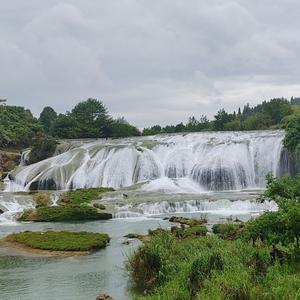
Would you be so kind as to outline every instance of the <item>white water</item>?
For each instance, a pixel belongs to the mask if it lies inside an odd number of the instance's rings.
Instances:
[[[180,201],[176,202],[166,201],[151,203],[141,203],[133,210],[133,205],[126,205],[119,208],[119,211],[114,214],[114,218],[130,218],[134,217],[158,215],[177,213],[196,213],[198,212],[229,216],[230,215],[252,214],[259,213],[266,211],[276,211],[278,207],[274,201],[266,201],[263,203],[247,200],[232,201],[227,199],[221,199],[223,200],[211,201],[196,200]]]
[[[106,186],[117,188],[127,187],[140,182],[148,182],[142,188],[148,191],[195,192],[210,190],[232,190],[250,188],[264,187],[266,174],[271,171],[275,176],[279,171],[280,156],[282,149],[282,141],[284,133],[280,131],[259,131],[255,132],[227,132],[195,133],[113,140],[102,140],[74,145],[70,150],[51,158],[29,166],[20,166],[11,176],[15,179],[6,183],[6,191],[26,191],[30,189],[54,189],[61,190],[75,188]]]
[[[26,209],[33,208],[34,204],[30,196],[18,195],[10,193],[0,193],[0,207],[3,212],[4,210],[4,213],[0,214],[0,225],[15,225],[16,223],[15,218],[16,220],[16,215],[17,215]]]

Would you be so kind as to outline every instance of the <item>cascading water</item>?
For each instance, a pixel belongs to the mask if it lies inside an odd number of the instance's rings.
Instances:
[[[114,140],[101,140],[85,143],[78,143],[65,152],[48,159],[29,166],[20,165],[10,176],[11,180],[6,185],[6,191],[21,191],[43,189],[61,190],[75,188],[106,186],[117,188],[130,186],[140,182],[146,182],[144,189],[165,190],[166,180],[180,192],[180,184],[184,183],[185,187],[189,186],[198,191],[213,190],[232,190],[250,188],[264,187],[266,174],[271,172],[275,175],[280,174],[282,146],[283,131],[258,131],[256,132],[220,132],[167,135]]]
[[[16,223],[15,220],[16,215],[20,213],[25,209],[34,208],[34,204],[30,195],[18,195],[10,193],[0,193],[0,208],[3,213],[0,214],[0,225],[13,225]]]

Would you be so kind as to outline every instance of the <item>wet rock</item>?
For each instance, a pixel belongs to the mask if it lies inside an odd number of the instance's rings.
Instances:
[[[4,213],[4,212],[0,207],[0,215]]]
[[[207,223],[207,219],[204,218],[198,219],[185,218],[185,217],[172,216],[169,220],[169,221],[174,223],[178,223],[182,225],[192,226],[201,225]]]
[[[110,296],[106,294],[102,294],[98,296],[97,296],[96,300],[112,300],[114,299]]]

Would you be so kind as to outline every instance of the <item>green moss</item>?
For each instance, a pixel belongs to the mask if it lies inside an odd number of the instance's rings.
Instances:
[[[51,204],[50,194],[46,192],[40,192],[36,193],[33,193],[33,202],[34,200],[38,208],[39,207],[50,206]]]
[[[106,209],[105,205],[99,203],[95,203],[94,202],[93,207],[97,209],[104,210]]]
[[[24,232],[11,234],[4,239],[7,241],[17,243],[33,248],[38,249],[54,251],[88,251],[100,249],[106,247],[110,239],[107,234],[86,232],[69,232],[65,231],[57,232],[53,231],[41,232],[36,232],[26,231]]]
[[[89,203],[90,201],[98,199],[102,193],[114,191],[112,188],[108,188],[102,187],[100,188],[79,189],[75,190],[69,191],[63,194],[62,197],[62,202],[66,203],[67,204],[73,204],[78,205],[84,203]]]
[[[44,207],[40,207],[35,210],[28,210],[23,213],[19,219],[19,221],[25,221],[48,222],[60,222],[77,221],[100,220],[112,219],[112,214],[108,213],[99,213],[96,208],[84,205],[78,206],[71,206],[60,206]]]
[[[187,218],[185,217],[172,216],[169,220],[171,222],[179,223],[185,225],[192,226],[201,225],[207,223],[207,219],[205,217],[198,219]]]

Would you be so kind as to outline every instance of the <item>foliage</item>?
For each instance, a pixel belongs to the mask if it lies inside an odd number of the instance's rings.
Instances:
[[[80,130],[77,121],[68,114],[67,115],[61,114],[55,119],[55,120],[52,124],[50,129],[50,133],[53,137],[57,138],[70,139],[74,139],[78,138],[80,134]]]
[[[299,262],[278,264],[271,259],[269,247],[263,245],[254,247],[249,243],[239,240],[230,241],[221,239],[215,236],[202,237],[195,239],[176,239],[172,234],[162,230],[160,233],[152,237],[150,241],[143,245],[129,258],[128,267],[137,291],[136,299],[231,299],[295,299],[299,290],[300,270]],[[286,287],[278,284],[287,282],[287,277],[290,281]],[[290,297],[286,298],[284,292]]]
[[[42,126],[38,122],[32,115],[30,111],[23,108],[23,107],[0,105],[0,147],[26,147],[30,145],[32,139],[38,132],[42,132],[43,130]]]
[[[172,234],[173,234],[178,238],[189,238],[193,237],[206,236],[208,230],[207,230],[206,226],[202,225],[194,225],[196,226],[188,227],[172,227],[171,230]]]
[[[39,118],[39,122],[42,124],[45,131],[48,135],[50,132],[50,130],[52,125],[55,121],[57,118],[57,114],[53,108],[48,106],[46,107],[45,107],[41,113]]]
[[[37,163],[38,162],[53,156],[54,153],[56,149],[57,143],[55,139],[47,137],[44,133],[40,133],[33,137],[32,142],[32,148],[29,155],[29,164]]]
[[[282,128],[282,122],[293,113],[292,105],[288,100],[281,98],[276,98],[269,101],[265,101],[258,105],[251,107],[248,103],[244,107],[242,111],[239,107],[237,114],[236,112],[230,113],[226,112],[224,108],[219,110],[212,121],[209,121],[206,116],[202,115],[199,120],[193,116],[189,118],[188,122],[186,124],[180,123],[176,125],[170,125],[163,127],[159,125],[144,129],[143,135],[152,135],[162,133],[190,132],[214,130],[215,131],[228,131],[260,130],[272,128]]]
[[[300,203],[300,175],[293,178],[288,175],[286,175],[280,178],[276,178],[271,174],[266,175],[267,183],[266,190],[263,195],[263,200],[270,199],[274,200],[278,204],[280,208],[284,208],[288,204],[291,202],[296,202]]]
[[[96,99],[90,98],[85,101],[80,102],[71,110],[70,116],[74,119],[78,126],[79,134],[78,138],[93,138],[106,137],[110,136],[111,132],[110,126],[111,126],[112,119],[109,115],[107,110],[103,103]]]
[[[286,244],[295,242],[297,248],[299,248],[300,230],[300,176],[293,178],[289,176],[284,176],[281,178],[276,178],[271,175],[267,175],[267,188],[263,196],[264,198],[272,199],[276,201],[279,207],[278,212],[268,212],[251,221],[247,222],[245,229],[245,238],[254,242],[259,239],[264,242],[270,244],[278,244],[276,243]]]
[[[227,223],[223,224],[217,224],[213,225],[212,229],[213,233],[218,235],[219,237],[223,239],[234,240],[241,237],[243,233],[244,228],[244,224],[243,223],[239,224],[231,223]]]
[[[101,213],[95,208],[91,206],[83,205],[77,206],[79,205],[69,205],[67,206],[59,206],[43,207],[39,207],[35,210],[25,210],[19,218],[18,220],[21,221],[49,222],[63,222],[80,221],[103,220],[111,219],[113,214],[107,213]]]
[[[139,130],[135,127],[131,125],[123,118],[118,118],[111,123],[111,137],[116,138],[134,136],[140,136],[141,134]]]
[[[57,232],[53,231],[39,232],[24,231],[26,232],[15,233],[11,234],[4,239],[7,241],[17,243],[33,248],[38,249],[54,251],[88,251],[100,249],[106,247],[110,240],[108,234],[85,232],[73,232],[63,231]]]
[[[298,157],[300,157],[300,113],[298,113],[289,118],[285,125],[286,135],[284,140],[284,144],[287,149],[291,152],[297,154]]]

